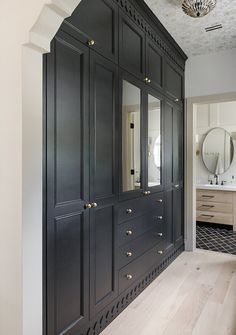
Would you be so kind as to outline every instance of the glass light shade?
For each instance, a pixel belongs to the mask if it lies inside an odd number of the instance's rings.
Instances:
[[[216,0],[183,0],[182,7],[184,13],[192,17],[197,18],[202,17],[206,15],[212,10],[213,10],[216,5]]]

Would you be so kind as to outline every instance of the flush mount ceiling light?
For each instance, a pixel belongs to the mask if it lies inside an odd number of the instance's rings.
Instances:
[[[192,17],[197,18],[202,17],[206,15],[212,10],[213,10],[216,5],[216,0],[183,0],[182,7],[184,13]]]

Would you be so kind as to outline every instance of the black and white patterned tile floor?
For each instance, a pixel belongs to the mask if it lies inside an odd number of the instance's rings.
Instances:
[[[222,228],[217,228],[209,226],[199,225],[197,225],[197,248],[214,251],[232,254],[236,255],[236,232]]]

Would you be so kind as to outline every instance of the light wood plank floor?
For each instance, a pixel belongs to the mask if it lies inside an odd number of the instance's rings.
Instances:
[[[169,268],[162,273],[141,295],[102,332],[102,335],[187,335],[191,334],[196,335],[236,335],[236,256],[208,251],[198,250],[195,253],[185,252],[176,259]]]

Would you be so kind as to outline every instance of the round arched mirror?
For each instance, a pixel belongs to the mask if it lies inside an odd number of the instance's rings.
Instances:
[[[202,158],[206,168],[207,168],[210,173],[217,175],[223,174],[228,170],[232,163],[234,155],[234,146],[233,141],[231,136],[225,129],[221,128],[214,128],[207,134],[203,143],[202,152]]]

